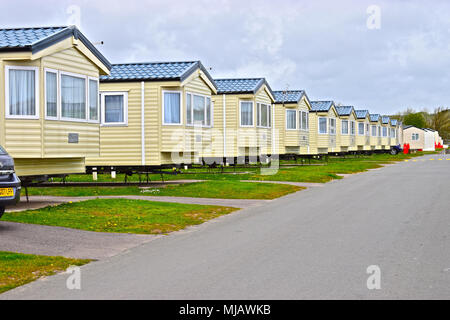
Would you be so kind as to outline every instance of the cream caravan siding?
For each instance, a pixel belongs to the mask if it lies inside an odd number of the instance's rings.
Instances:
[[[100,130],[100,152],[98,157],[87,157],[86,164],[90,166],[95,165],[115,165],[119,166],[124,165],[140,165],[141,157],[141,82],[107,83],[100,82],[100,92],[128,92],[128,125],[124,126],[107,126],[101,125]]]
[[[198,156],[212,156],[212,132],[215,124],[213,119],[212,127],[198,128],[186,125],[186,93],[199,94],[211,97],[211,89],[197,73],[183,86],[177,81],[156,82],[152,81],[138,82],[100,82],[100,92],[128,92],[128,124],[124,126],[101,126],[100,151],[100,157],[87,159],[87,166],[129,166],[175,164],[179,161],[183,163],[190,163],[194,160],[191,154]],[[164,90],[181,92],[181,125],[163,125],[163,94]],[[144,94],[144,120],[142,120],[142,90]],[[216,105],[212,97],[212,115],[216,113]],[[184,150],[189,158],[181,159]],[[142,133],[145,141],[143,148]]]
[[[84,158],[63,158],[55,159],[29,158],[15,158],[15,169],[18,176],[52,175],[60,174],[64,174],[85,173],[85,162]]]
[[[404,143],[410,145],[410,149],[415,150],[424,149],[425,145],[425,138],[424,131],[421,129],[413,127],[411,127],[404,130],[403,131],[403,135]],[[416,140],[412,140],[412,134],[418,134],[420,139]]]
[[[77,49],[60,47],[64,49],[32,61],[25,61],[5,60],[1,61],[0,83],[1,87],[0,94],[0,116],[2,123],[0,130],[0,141],[9,153],[19,162],[19,166],[28,158],[32,159],[33,174],[38,174],[39,169],[41,174],[49,174],[54,168],[44,168],[46,164],[57,163],[58,166],[68,166],[64,171],[79,172],[80,162],[72,160],[83,158],[87,156],[99,156],[99,124],[84,122],[45,120],[45,68],[74,73],[95,78],[99,78],[99,68]],[[33,66],[39,68],[38,82],[39,90],[39,119],[5,119],[5,66]],[[78,143],[68,143],[69,132],[78,134]],[[39,165],[35,165],[36,159],[50,159],[40,161]],[[31,172],[28,170],[20,170],[23,172]],[[57,158],[69,158],[63,160]]]

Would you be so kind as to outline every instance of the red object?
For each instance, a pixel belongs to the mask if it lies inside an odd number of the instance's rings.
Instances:
[[[403,148],[403,152],[404,154],[408,154],[409,152],[410,147],[409,144],[404,144]]]

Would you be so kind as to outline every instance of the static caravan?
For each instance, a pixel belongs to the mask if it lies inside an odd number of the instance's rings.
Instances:
[[[381,128],[382,132],[381,136],[381,149],[384,150],[390,150],[390,144],[391,146],[390,139],[390,127],[391,129],[390,122],[390,118],[387,116],[382,116],[381,119]]]
[[[220,150],[227,163],[234,163],[243,161],[247,158],[250,162],[256,162],[258,157],[263,157],[277,153],[276,140],[276,132],[272,123],[274,109],[273,105],[275,101],[274,94],[266,80],[263,78],[248,78],[244,79],[214,79],[217,86],[217,95],[214,96],[215,105],[214,114],[214,120],[218,130],[222,132],[223,139],[216,141],[215,149]]]
[[[391,127],[390,130],[390,134],[391,146],[396,146],[400,144],[399,135],[399,121],[396,119],[391,119],[390,122]]]
[[[381,116],[378,114],[370,114],[371,135],[371,140],[370,142],[371,146],[371,150],[380,150],[382,149],[381,134]]]
[[[370,115],[368,110],[355,110],[355,112],[357,123],[357,130],[356,143],[358,151],[367,151],[371,150],[370,139]]]
[[[86,37],[74,26],[68,27],[53,27],[6,29],[0,29],[0,87],[0,118],[2,123],[0,127],[0,143],[14,159],[17,173],[23,181],[31,180],[36,176],[46,176],[85,172],[85,158],[99,156],[99,137],[100,133],[98,81],[100,76],[109,74],[111,65]]]
[[[356,132],[357,128],[356,121],[356,116],[355,111],[353,106],[340,106],[336,108],[339,118],[338,124],[339,122],[338,129],[340,126],[337,137],[337,143],[340,147],[340,152],[353,152],[358,150],[356,143]]]
[[[304,90],[290,90],[288,91],[274,91],[275,100],[274,115],[274,121],[275,127],[278,131],[279,142],[278,143],[278,154],[295,155],[310,155],[309,144],[309,112],[311,109],[311,104]]]
[[[213,109],[214,104],[213,95],[217,92],[214,81],[199,60],[187,62],[161,62],[113,64],[110,75],[100,77],[101,124],[100,131],[100,152],[98,156],[86,158],[87,165],[91,167],[107,167],[119,171],[135,168],[196,163],[203,158],[212,156],[213,136]]]
[[[335,105],[333,101],[311,101],[311,109],[309,114],[310,142],[310,154],[325,154],[337,152],[336,137],[336,122],[338,117]]]
[[[405,126],[403,129],[403,139],[405,144],[409,144],[411,150],[423,150],[425,147],[425,132],[423,129],[412,126]]]

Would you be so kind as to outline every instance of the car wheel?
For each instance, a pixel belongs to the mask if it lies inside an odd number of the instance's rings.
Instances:
[[[392,154],[390,155],[397,155],[398,151],[395,149],[391,149],[390,153]]]
[[[5,207],[1,206],[0,209],[0,219],[2,217],[5,211]]]

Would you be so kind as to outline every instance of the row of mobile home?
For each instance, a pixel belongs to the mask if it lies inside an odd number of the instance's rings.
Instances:
[[[310,156],[358,152],[385,151],[403,142],[402,125],[396,120],[353,107],[336,105],[333,100],[311,101],[304,90],[273,91],[265,78],[214,79],[200,61],[162,62],[111,64],[75,26],[39,28],[0,29],[0,84],[4,89],[0,90],[0,143],[14,158],[18,175],[24,177],[47,176],[85,172],[86,168],[98,168],[151,170],[158,167],[202,163],[230,164],[241,161],[269,161],[269,157],[289,155]]]

